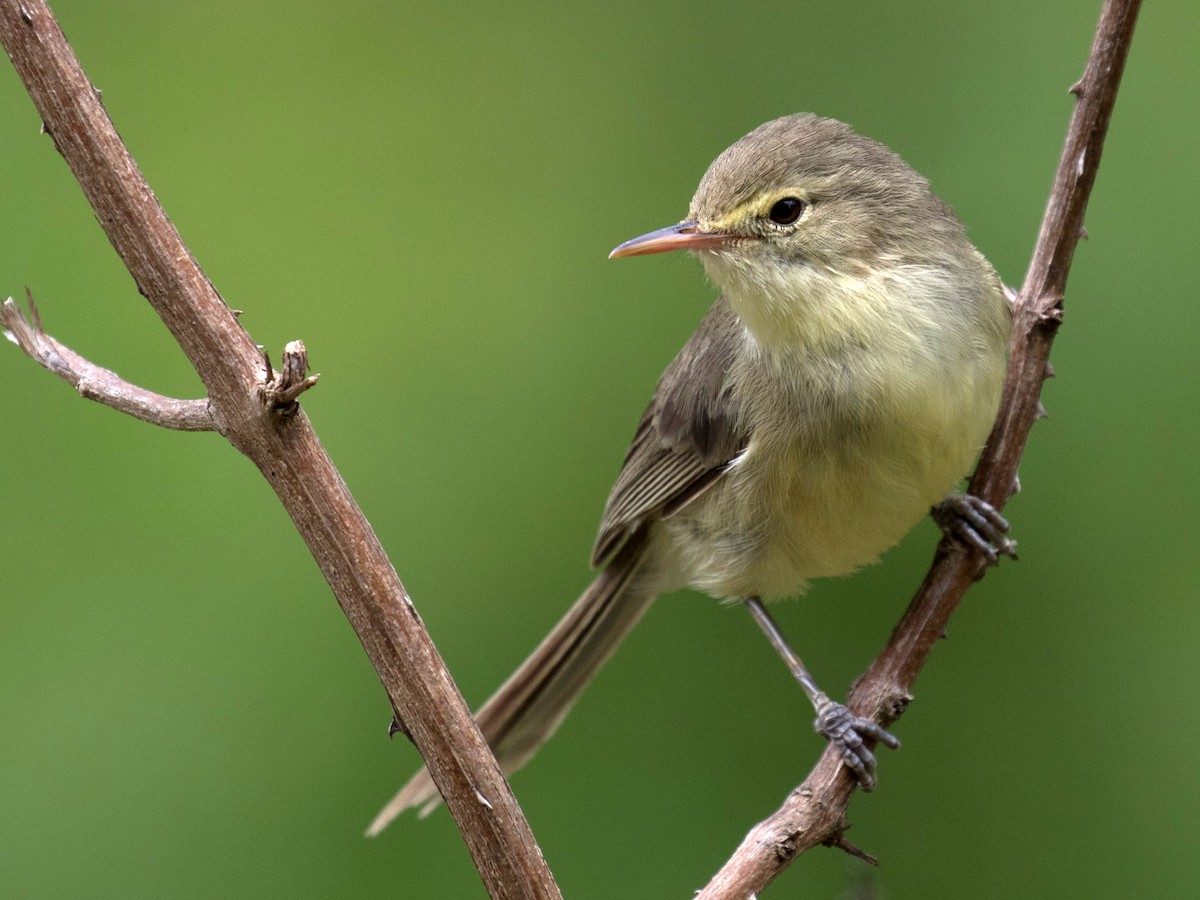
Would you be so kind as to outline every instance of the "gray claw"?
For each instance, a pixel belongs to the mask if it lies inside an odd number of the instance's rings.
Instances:
[[[864,791],[871,791],[876,783],[877,760],[871,749],[867,747],[864,739],[875,741],[894,749],[900,748],[900,740],[873,721],[853,715],[845,705],[831,701],[826,697],[817,705],[817,717],[813,728],[839,750],[844,764],[850,769]]]
[[[1001,554],[1016,559],[1016,542],[1006,536],[1010,529],[1010,524],[997,510],[985,501],[971,494],[955,493],[950,495],[932,510],[933,518],[943,532],[979,550],[986,558],[989,565],[997,565]]]

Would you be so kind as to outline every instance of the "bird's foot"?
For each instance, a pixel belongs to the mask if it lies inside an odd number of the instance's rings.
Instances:
[[[998,565],[1000,554],[1016,559],[1017,542],[1006,536],[1010,529],[1010,524],[997,510],[984,500],[968,493],[952,493],[932,509],[932,517],[944,533],[981,552],[986,558],[988,565]]]
[[[881,726],[871,720],[856,716],[844,705],[831,700],[822,693],[816,703],[817,718],[814,723],[814,729],[837,748],[845,765],[849,768],[863,791],[871,791],[876,784],[877,759],[865,741],[874,741],[885,745],[892,749],[899,749],[900,741]]]

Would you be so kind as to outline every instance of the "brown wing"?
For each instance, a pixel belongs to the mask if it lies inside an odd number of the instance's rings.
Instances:
[[[731,460],[744,448],[747,440],[738,423],[728,379],[742,325],[723,298],[718,298],[705,319],[664,373],[642,417],[606,507],[592,557],[593,565],[602,565],[611,557],[645,514],[659,509],[665,517],[679,510],[717,480]]]

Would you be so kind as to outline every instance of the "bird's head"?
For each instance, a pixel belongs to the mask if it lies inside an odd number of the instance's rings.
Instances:
[[[635,256],[681,249],[695,251],[712,279],[737,309],[767,299],[775,312],[794,317],[797,303],[809,308],[830,292],[839,292],[848,285],[870,285],[905,266],[933,264],[975,253],[953,211],[932,193],[927,182],[892,151],[835,120],[802,113],[770,121],[740,139],[715,159],[701,180],[684,221],[629,240],[612,251],[611,257]]]

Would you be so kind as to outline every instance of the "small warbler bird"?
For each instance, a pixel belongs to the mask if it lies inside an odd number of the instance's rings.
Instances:
[[[811,578],[848,574],[890,548],[932,508],[940,526],[980,548],[992,561],[1013,549],[1006,522],[982,500],[953,492],[980,452],[998,410],[1011,322],[1010,308],[994,269],[972,245],[956,215],[897,154],[838,121],[799,113],[766,123],[724,150],[703,176],[684,221],[622,243],[612,258],[688,249],[697,257],[722,294],[661,378],[639,424],[603,516],[592,559],[599,575],[517,672],[479,710],[475,718],[506,774],[518,770],[555,731],[582,690],[658,595],[689,586],[722,599],[743,601],[786,660],[816,708],[816,730],[836,744],[862,788],[874,786],[876,762],[868,743],[900,746],[891,734],[826,697],[779,633],[761,601],[802,593]],[[374,834],[409,806],[435,807],[440,799],[427,771],[421,770],[377,817],[367,833]]]

